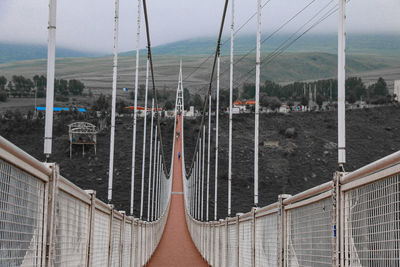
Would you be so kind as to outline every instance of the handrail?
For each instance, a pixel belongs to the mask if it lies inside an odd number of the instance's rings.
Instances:
[[[283,204],[286,205],[288,205],[301,200],[311,197],[329,190],[332,189],[333,183],[334,182],[330,181],[323,184],[312,188],[302,192],[283,200]]]
[[[397,152],[392,154],[374,162],[367,165],[361,168],[346,175],[340,179],[340,183],[342,184],[346,184],[351,182],[355,180],[383,169],[387,168],[400,162],[400,151]]]
[[[52,174],[52,170],[44,165],[44,164],[25,152],[0,135],[0,148],[3,149],[17,158],[27,163],[34,168],[38,170],[47,176],[49,176]]]

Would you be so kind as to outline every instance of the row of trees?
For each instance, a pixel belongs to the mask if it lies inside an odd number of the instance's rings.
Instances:
[[[36,92],[36,96],[40,98],[45,97],[47,80],[44,75],[35,75],[32,79],[19,75],[14,75],[9,82],[6,77],[0,75],[0,101],[6,101],[8,96],[17,97],[33,97]],[[55,79],[55,93],[62,96],[75,95],[82,95],[83,91],[85,87],[84,83],[80,81],[75,79],[69,80],[59,79]]]
[[[264,93],[268,96],[272,97],[276,97],[282,101],[300,101],[307,102],[309,97],[309,89],[312,93],[316,92],[316,102],[322,102],[326,100],[337,101],[337,92],[338,84],[336,79],[329,79],[325,80],[321,80],[313,82],[295,82],[284,86],[268,80],[260,87],[260,94]],[[346,99],[349,103],[353,103],[359,100],[366,100],[370,102],[374,102],[378,99],[385,98],[389,95],[387,84],[383,78],[379,78],[377,82],[367,87],[359,77],[349,77],[346,81]],[[255,95],[255,85],[248,83],[243,85],[243,88],[241,98],[248,99],[254,99]]]

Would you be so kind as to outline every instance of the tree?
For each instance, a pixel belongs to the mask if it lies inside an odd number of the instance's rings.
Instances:
[[[366,88],[361,78],[357,77],[349,77],[346,81],[346,98],[348,102],[353,101],[353,103],[357,100],[359,100],[362,96],[366,96],[367,90],[366,92]]]
[[[84,83],[78,80],[73,79],[68,82],[68,91],[73,95],[82,95],[82,93],[85,87]]]
[[[166,101],[164,107],[165,110],[173,110],[174,108],[174,104],[170,101]]]
[[[261,100],[261,104],[266,107],[269,107],[270,109],[275,111],[281,107],[281,101],[276,97],[275,96],[271,97],[264,94]]]
[[[0,102],[6,102],[8,98],[7,92],[4,90],[0,90]]]
[[[186,88],[185,87],[183,91],[184,103],[185,103],[189,104],[191,99],[191,95],[189,90]]]
[[[322,95],[318,93],[316,97],[316,102],[320,109],[322,108],[323,102],[325,99]]]
[[[308,102],[309,102],[307,97],[303,96],[300,103],[302,106],[308,106]]]
[[[381,77],[380,77],[377,82],[373,85],[373,91],[372,91],[374,96],[387,96],[388,92],[387,84],[386,84],[385,80]]]
[[[69,95],[68,82],[67,80],[61,79],[59,80],[55,80],[55,92],[63,96],[67,96]]]
[[[7,81],[6,77],[2,76],[0,76],[0,88],[1,90],[5,90],[5,87],[7,83]]]
[[[195,94],[192,101],[191,102],[191,106],[194,106],[196,110],[202,110],[203,106],[203,102],[200,95],[199,94]]]
[[[242,97],[245,99],[254,99],[255,95],[255,85],[250,83],[245,83],[243,86],[243,90]]]

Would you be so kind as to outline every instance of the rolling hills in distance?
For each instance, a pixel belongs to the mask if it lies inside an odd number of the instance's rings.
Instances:
[[[278,57],[262,65],[261,81],[268,79],[282,83],[294,81],[312,80],[335,77],[337,70],[337,35],[307,35],[297,41],[286,51]],[[190,89],[205,89],[210,73],[213,57],[206,62],[191,76],[186,77],[210,55],[215,52],[216,37],[205,37],[185,40],[153,47],[154,65],[157,85],[169,87],[173,90],[176,86],[180,59],[183,59],[184,85]],[[391,84],[393,80],[400,79],[400,36],[393,34],[366,35],[356,34],[349,34],[347,41],[347,69],[348,75],[359,75],[368,83],[382,76]],[[109,89],[111,85],[112,73],[112,55],[105,55],[76,51],[57,47],[56,77],[68,79],[77,78],[85,82],[86,86],[95,90]],[[0,75],[4,75],[9,78],[13,75],[22,75],[30,77],[36,74],[46,74],[47,46],[13,45],[0,43]],[[118,87],[133,87],[135,51],[120,52],[119,65],[119,76]],[[239,86],[244,82],[253,82],[254,71],[250,72],[255,66],[255,50],[235,65],[235,85]],[[254,35],[240,35],[235,38],[235,60],[239,59],[249,51],[255,48],[256,40]],[[221,83],[225,85],[229,77],[229,41],[226,35],[222,40],[227,42],[221,49]],[[290,36],[280,35],[270,39],[262,45],[262,58],[266,58],[283,42]],[[140,74],[143,81],[145,74],[145,57],[146,51],[142,49]]]

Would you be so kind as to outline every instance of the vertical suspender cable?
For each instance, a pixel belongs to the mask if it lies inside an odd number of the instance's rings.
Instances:
[[[202,156],[202,167],[201,165],[202,171],[202,184],[201,201],[202,203],[201,208],[202,210],[201,215],[201,219],[203,222],[204,218],[204,202],[205,176],[205,145],[206,141],[205,134],[205,124],[203,127],[203,139]]]
[[[130,214],[133,215],[134,197],[135,170],[136,143],[136,138],[137,116],[137,99],[138,93],[139,71],[139,53],[140,49],[139,47],[140,43],[141,9],[141,0],[138,0],[138,8],[137,25],[136,48],[136,64],[135,83],[134,104],[134,108],[133,131],[133,136],[132,157],[132,161],[131,184],[131,197],[130,210]]]
[[[152,213],[151,217],[153,222],[155,218],[155,211],[156,193],[157,174],[158,172],[158,163],[159,143],[157,140],[157,127],[155,127],[155,140],[154,144],[155,144],[154,150],[155,148],[154,159],[153,179],[152,196],[152,209],[151,213]]]
[[[232,172],[232,113],[233,91],[233,68],[234,46],[234,0],[232,0],[231,4],[232,6],[232,12],[231,33],[231,43],[230,64],[230,87],[229,108],[229,152],[228,159],[229,157],[228,172],[228,217],[232,216],[231,215],[231,194]]]
[[[194,170],[193,172],[194,182],[194,213],[194,217],[197,218],[197,153],[195,156]]]
[[[218,165],[219,145],[219,99],[220,79],[220,56],[218,52],[217,67],[217,80],[216,101],[216,127],[215,148],[215,182],[214,203],[214,219],[216,222],[217,218],[217,214],[218,204],[217,206],[218,200]]]
[[[346,10],[346,0],[339,0],[339,13],[338,46],[338,159],[339,167],[343,170],[343,166],[346,162],[346,154],[345,125],[345,82],[346,52],[346,34],[345,30]]]
[[[145,94],[145,101],[144,116],[144,120],[143,141],[142,162],[142,169],[141,190],[141,198],[140,215],[140,219],[144,218],[143,217],[144,196],[144,191],[145,171],[145,164],[146,146],[146,142],[147,134],[146,136],[147,128],[147,112],[148,92],[149,72],[149,61],[147,58],[146,73]]]
[[[161,189],[162,175],[161,175],[163,172],[163,165],[161,153],[159,155],[159,164],[160,166],[158,174],[158,183],[157,200],[157,210],[156,208],[157,216],[157,220],[160,216],[160,212],[161,196]]]
[[[258,171],[259,171],[258,167],[259,155],[259,104],[260,82],[260,77],[261,43],[261,0],[258,0],[258,4],[257,9],[258,7],[257,24],[257,41],[256,64],[256,73],[255,102],[255,130],[254,153],[254,206],[257,207],[258,205],[258,181],[259,175]]]
[[[115,12],[114,35],[114,51],[113,72],[112,95],[111,123],[110,146],[109,170],[108,191],[108,201],[111,202],[112,198],[113,176],[114,151],[115,133],[115,124],[116,102],[117,79],[118,61],[118,48],[119,16],[119,0],[115,0]]]
[[[46,99],[45,127],[44,148],[44,153],[48,159],[52,151],[52,143],[53,121],[54,95],[55,64],[56,35],[56,20],[57,0],[50,0],[49,5],[49,11],[48,34],[48,48],[47,71],[47,76]]]
[[[211,110],[212,98],[210,93],[209,98],[209,108],[208,127],[208,138],[207,161],[207,188],[206,207],[206,221],[209,221],[209,195],[210,187],[209,189],[210,177],[210,158],[211,134]]]
[[[154,98],[152,98],[152,103],[151,120],[151,124],[150,143],[150,147],[149,166],[148,187],[148,192],[147,211],[147,219],[148,221],[150,220],[150,216],[151,198],[151,192],[152,180],[151,182],[152,176],[152,153],[153,139],[154,111]]]

